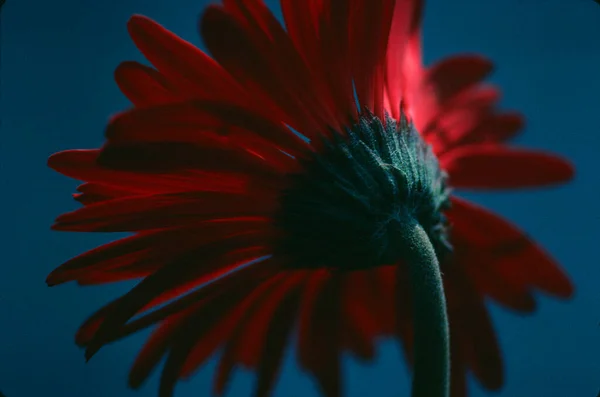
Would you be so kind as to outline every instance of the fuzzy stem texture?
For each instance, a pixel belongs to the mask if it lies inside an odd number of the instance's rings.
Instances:
[[[434,248],[427,234],[423,228],[416,220],[411,219],[402,223],[402,247],[409,269],[413,311],[414,327],[414,372],[412,390],[412,397],[448,397],[450,388],[450,360],[449,329],[445,297],[439,264]]]

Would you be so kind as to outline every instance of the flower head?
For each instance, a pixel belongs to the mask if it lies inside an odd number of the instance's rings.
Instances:
[[[497,89],[480,83],[491,70],[491,62],[479,56],[456,56],[426,68],[421,62],[419,28],[422,5],[419,0],[281,0],[285,30],[260,0],[225,0],[223,5],[208,6],[201,19],[200,32],[212,57],[143,16],[134,16],[127,25],[134,42],[154,67],[126,61],[115,70],[116,83],[135,106],[110,120],[102,149],[65,151],[51,156],[49,166],[66,175],[84,181],[75,197],[85,207],[58,217],[54,230],[97,232],[130,232],[134,234],[73,258],[50,274],[50,286],[73,280],[85,285],[141,278],[135,288],[98,311],[78,330],[77,343],[86,348],[88,357],[107,344],[149,326],[158,325],[132,367],[129,384],[137,388],[164,356],[168,356],[161,377],[161,396],[170,396],[178,379],[189,376],[218,349],[223,348],[215,380],[215,392],[222,393],[237,363],[257,370],[257,395],[268,395],[277,376],[283,352],[295,328],[298,332],[297,351],[300,364],[316,377],[325,396],[340,396],[340,353],[347,350],[366,360],[373,357],[376,337],[395,336],[403,342],[408,360],[412,359],[412,316],[402,252],[396,243],[407,215],[417,219],[431,240],[442,266],[451,329],[453,397],[464,396],[467,368],[489,389],[502,385],[501,357],[483,300],[486,295],[515,310],[530,311],[534,309],[533,288],[563,297],[571,295],[572,285],[548,255],[518,229],[484,209],[451,194],[450,188],[493,189],[549,185],[572,178],[572,166],[555,156],[505,144],[523,126],[520,114],[496,111]]]

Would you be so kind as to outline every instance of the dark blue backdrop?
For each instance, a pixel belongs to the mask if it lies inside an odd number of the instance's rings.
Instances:
[[[0,147],[1,260],[0,275],[0,387],[8,397],[56,396],[61,397],[156,396],[156,376],[139,393],[126,389],[126,372],[146,333],[105,349],[86,366],[82,353],[73,345],[73,333],[90,312],[129,287],[120,285],[84,289],[70,284],[50,290],[43,282],[47,273],[64,260],[115,236],[83,235],[50,232],[49,227],[56,214],[76,208],[69,195],[78,183],[47,170],[46,159],[53,152],[67,148],[90,148],[100,145],[107,116],[129,105],[112,82],[112,69],[123,59],[142,59],[127,36],[125,24],[131,13],[147,14],[190,41],[200,43],[196,31],[197,16],[207,0],[126,0],[116,1],[68,0],[9,0],[3,9],[2,124]],[[600,126],[599,110],[600,72],[600,7],[591,0],[465,0],[458,2],[431,0],[427,6],[424,33],[427,62],[457,52],[472,51],[489,55],[499,67],[491,80],[504,88],[503,106],[523,111],[529,120],[525,135],[517,140],[523,145],[561,152],[574,160],[578,169],[577,179],[568,186],[549,190],[499,194],[477,194],[475,199],[516,222],[539,241],[567,268],[578,290],[574,299],[565,303],[540,296],[539,311],[527,319],[489,304],[504,352],[507,374],[502,396],[520,397],[543,396],[548,397],[595,396],[600,386],[600,284],[598,215]],[[349,397],[408,395],[409,376],[394,344],[382,343],[377,364],[366,368],[346,359]],[[299,373],[290,357],[276,394],[285,397],[315,396],[312,382]],[[176,390],[179,397],[203,395],[209,384],[212,364]],[[253,378],[242,373],[228,395],[245,396]],[[487,395],[472,381],[473,396]]]

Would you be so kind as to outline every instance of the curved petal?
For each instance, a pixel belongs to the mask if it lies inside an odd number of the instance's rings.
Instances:
[[[140,194],[126,189],[122,189],[107,185],[90,182],[79,185],[77,188],[78,193],[73,194],[73,198],[77,201],[85,205],[89,205],[100,202],[122,197]]]
[[[160,378],[159,397],[172,397],[176,383],[183,377],[183,372],[186,364],[191,357],[195,358],[200,364],[216,351],[223,341],[222,336],[230,332],[235,320],[243,314],[242,307],[245,299],[252,290],[250,285],[217,297],[207,302],[199,303],[197,308],[176,328],[172,329],[168,339],[170,348],[167,352],[167,358]],[[133,380],[140,384],[143,378]]]
[[[239,251],[224,255],[223,251],[235,250],[221,244],[221,253],[214,252],[202,258],[196,258],[196,266],[185,265],[185,258],[160,269],[146,278],[126,294],[101,308],[82,325],[77,334],[76,341],[80,346],[86,347],[86,358],[91,358],[102,346],[146,328],[175,314],[183,312],[199,304],[245,288],[254,286],[274,275],[281,269],[281,262],[270,258],[259,261],[247,257],[256,253]],[[155,308],[167,302],[166,306]],[[135,315],[139,315],[135,320],[131,320]],[[201,259],[205,263],[197,263]],[[189,277],[192,282],[185,281]],[[238,260],[245,256],[245,260]]]
[[[213,390],[215,395],[220,396],[224,393],[235,367],[239,363],[245,363],[250,366],[255,367],[259,359],[255,353],[254,346],[249,344],[246,330],[254,325],[254,320],[257,315],[263,319],[267,318],[267,322],[271,319],[270,315],[265,316],[264,311],[265,305],[270,306],[277,305],[277,301],[273,302],[272,298],[280,296],[291,288],[298,279],[292,276],[287,272],[281,272],[264,282],[263,282],[260,287],[256,288],[248,299],[248,304],[244,309],[244,314],[239,320],[236,328],[231,336],[226,342],[224,346],[223,352],[220,358],[216,376],[214,378]],[[258,334],[253,336],[260,339],[263,335]],[[249,341],[255,342],[252,334]],[[258,327],[262,330],[263,324]],[[246,352],[251,349],[250,355]]]
[[[134,61],[128,61],[120,64],[116,69],[114,73],[115,81],[125,96],[137,107],[153,106],[175,102],[184,98],[173,92],[173,89],[168,82],[157,70]]]
[[[423,70],[421,51],[420,34],[419,30],[424,3],[422,0],[407,1],[401,0],[396,0],[387,46],[387,52],[385,80],[386,90],[389,102],[387,110],[390,115],[398,121],[400,117],[401,104],[405,102],[407,93],[414,91],[415,81],[421,81]]]
[[[465,200],[453,196],[451,209],[447,214],[453,227],[453,234],[458,235],[468,246],[462,256],[469,255],[473,256],[482,255],[482,261],[479,266],[487,266],[492,273],[502,281],[523,293],[526,287],[536,287],[548,293],[561,297],[569,297],[573,291],[573,287],[565,275],[551,257],[521,231],[510,223],[485,209]]]
[[[331,82],[327,80],[327,76],[333,74],[327,70],[331,66],[322,60],[326,53],[322,47],[323,41],[319,40],[321,23],[320,15],[324,6],[323,1],[307,1],[299,2],[295,0],[280,0],[281,8],[289,36],[305,63],[311,70],[311,82],[321,100],[322,107],[331,120],[343,121],[344,116],[338,103],[340,95],[336,95],[329,87]],[[336,52],[342,60],[346,55]]]
[[[92,249],[69,260],[50,273],[46,281],[51,286],[70,281],[106,273],[110,273],[119,276],[136,264],[160,266],[187,251],[218,241],[236,233],[243,233],[266,228],[268,220],[264,218],[233,218],[216,221],[199,222],[187,227],[153,231],[145,231]]]
[[[429,68],[423,83],[433,89],[436,97],[442,103],[455,96],[466,88],[471,86],[484,79],[493,70],[493,64],[490,60],[478,55],[465,55],[445,58]]]
[[[348,23],[350,34],[350,39],[346,41],[350,55],[351,68],[357,99],[360,104],[361,108],[365,107],[371,111],[380,119],[384,120],[383,94],[388,40],[391,34],[392,22],[395,15],[396,0],[384,0],[375,2],[367,0],[355,1],[352,9],[347,5],[343,8],[350,16]],[[335,10],[342,9],[341,3],[349,3],[342,1],[332,1]],[[338,59],[336,52],[330,51],[330,55],[339,62],[344,62],[344,59]],[[340,39],[332,41],[331,45],[338,47]],[[348,27],[344,26],[348,32]]]
[[[300,303],[300,294],[297,288],[291,290],[279,301],[275,311],[273,312],[267,328],[262,335],[263,342],[261,345],[260,359],[257,371],[257,376],[256,397],[268,397],[272,393],[277,376],[280,371],[281,362],[295,323],[296,318]]]
[[[277,19],[268,9],[262,0],[249,1],[225,1],[226,10],[233,13],[244,26],[249,36],[253,37],[255,45],[260,45],[261,52],[269,59],[269,66],[276,69],[281,75],[291,94],[297,97],[304,109],[305,117],[313,118],[321,130],[321,134],[328,134],[326,128],[330,126],[340,129],[350,114],[356,115],[351,86],[351,82],[346,60],[347,56],[347,48],[343,48],[348,25],[339,22],[345,20],[344,4],[337,1],[298,2],[292,0],[294,9],[300,13],[286,18],[290,8],[289,1],[281,0],[281,6],[286,24],[293,19],[299,19],[307,23],[303,29],[305,33],[310,31],[317,23],[319,32],[319,39],[312,44],[319,49],[319,57],[309,61],[298,42],[290,30],[286,32]],[[305,18],[307,7],[313,14],[307,22]],[[300,131],[308,137],[318,131]],[[328,50],[331,43],[335,43],[335,54]],[[326,9],[335,9],[337,12],[327,12]],[[339,36],[331,37],[333,33]]]
[[[419,131],[426,131],[429,125],[439,117],[451,101],[481,81],[491,72],[493,65],[489,60],[477,55],[465,55],[446,58],[427,69],[419,85],[415,87],[416,91],[410,104],[414,119],[415,125]]]
[[[339,325],[341,275],[328,274],[326,270],[314,272],[304,293],[300,311],[300,317],[298,343],[298,359],[300,365],[315,377],[324,395],[328,397],[339,397],[341,393],[340,354],[340,332]]]
[[[486,308],[481,295],[477,293],[469,278],[460,265],[456,266],[449,265],[442,268],[444,276],[444,288],[447,299],[448,316],[453,335],[458,335],[457,343],[464,357],[465,362],[486,388],[494,390],[500,388],[503,382],[503,369],[500,349]]]
[[[152,64],[156,66],[158,70],[168,83],[172,87],[185,98],[202,98],[209,97],[214,100],[226,100],[232,103],[239,104],[248,102],[248,98],[245,92],[215,60],[190,43],[182,39],[150,19],[140,15],[135,15],[129,20],[128,25],[129,34],[138,48]]]
[[[481,124],[491,113],[491,104],[487,107],[480,103],[480,106],[467,106],[446,112],[436,120],[435,125],[429,128],[429,133],[425,135],[428,142],[433,145],[434,149],[438,156],[442,154],[450,148],[455,146]]]
[[[155,172],[137,172],[107,168],[100,165],[98,160],[102,151],[98,148],[89,150],[68,150],[53,154],[48,160],[48,166],[64,175],[80,180],[101,184],[111,191],[129,192],[131,196],[159,193],[171,193],[203,190],[203,186],[209,186],[222,185],[223,189],[214,189],[218,191],[238,192],[245,191],[248,177],[244,175],[220,172],[212,172],[187,169],[171,170],[167,173]],[[123,195],[115,195],[111,194],[111,198],[126,197]],[[102,190],[101,196],[105,195],[107,190]],[[87,190],[81,192],[86,195]],[[92,197],[97,193],[91,193]]]
[[[275,208],[275,198],[264,194],[236,194],[217,192],[195,192],[123,197],[87,206],[59,216],[53,226],[53,230],[72,231],[101,232],[135,231],[175,227],[182,227],[192,225],[204,220],[251,216],[258,216],[271,214]]]
[[[485,119],[475,128],[465,133],[461,140],[457,141],[456,144],[470,144],[488,142],[488,143],[503,142],[515,136],[519,130],[523,129],[525,122],[523,115],[517,112],[504,112],[490,115]]]
[[[503,305],[514,310],[527,313],[536,309],[536,303],[529,286],[519,278],[512,276],[510,269],[504,266],[498,266],[498,261],[495,254],[490,250],[482,249],[475,246],[469,241],[468,236],[461,235],[460,226],[452,230],[452,242],[454,253],[453,265],[464,267],[464,271],[473,281],[479,293],[486,295]]]
[[[378,294],[377,288],[380,288],[375,271],[356,271],[345,276],[342,285],[342,297],[341,301],[342,307],[342,321],[344,331],[341,336],[343,344],[346,345],[363,359],[369,359],[373,357],[375,349],[374,342],[375,338],[384,334],[382,319],[387,313],[380,311],[380,305],[385,305]]]
[[[275,30],[272,23],[264,23],[262,27],[255,27],[255,20],[246,21],[238,16],[237,7],[229,3],[227,7],[212,5],[206,9],[200,21],[200,32],[209,50],[214,57],[238,82],[242,84],[272,111],[272,118],[281,120],[312,139],[316,138],[316,133],[322,130],[324,119],[318,105],[319,98],[313,91],[305,64],[280,26]],[[245,6],[252,4],[254,8],[258,7],[258,2],[250,1]],[[271,37],[264,32],[265,28],[270,30]]]
[[[77,186],[78,193],[73,194],[74,199],[84,205],[90,205],[115,199],[131,196],[136,196],[143,195],[143,193],[134,189],[130,189],[117,187],[106,184],[92,182],[88,182]],[[244,178],[233,175],[221,174],[198,173],[195,188],[196,191],[206,191],[236,193],[242,193],[248,190]],[[172,193],[179,192],[177,191],[186,189],[173,189]]]
[[[470,129],[463,127],[466,123],[467,127],[490,113],[494,105],[498,100],[500,95],[498,91],[495,87],[481,84],[464,91],[449,101],[439,116],[430,123],[425,130],[421,131],[422,135],[427,139],[432,138],[439,138],[444,142],[452,142],[459,141]],[[450,130],[452,127],[457,128],[456,132]]]
[[[448,103],[435,120],[429,124],[425,130],[421,132],[427,142],[433,145],[436,155],[440,156],[459,145],[489,141],[502,141],[510,137],[516,130],[509,122],[508,126],[505,119],[514,115],[512,114],[496,113],[494,107],[499,97],[499,91],[494,87],[483,85],[478,85],[460,94]],[[512,130],[504,131],[512,127]]]
[[[152,333],[138,354],[130,370],[128,382],[132,388],[139,388],[171,347],[174,341],[173,336],[194,313],[207,303],[203,302],[199,302],[183,311],[173,314],[162,321]]]
[[[497,189],[545,186],[566,182],[574,177],[574,168],[569,162],[558,156],[539,151],[511,148],[507,146],[488,144],[461,146],[441,156],[440,161],[444,169],[449,173],[452,186],[460,188]]]
[[[247,139],[248,135],[264,138],[264,145],[270,145],[283,150],[293,155],[299,155],[304,151],[309,150],[309,146],[291,130],[280,123],[273,122],[247,109],[224,102],[194,100],[190,101],[147,108],[134,109],[120,114],[113,118],[106,131],[106,137],[110,143],[123,144],[162,142],[174,142],[194,144],[211,147],[230,146],[243,146]]]

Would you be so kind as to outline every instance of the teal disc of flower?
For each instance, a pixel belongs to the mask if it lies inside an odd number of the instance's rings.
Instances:
[[[368,113],[360,117],[358,123],[348,129],[344,135],[334,133],[333,139],[325,141],[321,151],[302,161],[303,172],[290,176],[290,187],[283,191],[280,200],[280,208],[274,218],[282,236],[276,247],[276,254],[288,256],[291,268],[327,268],[341,270],[364,269],[396,264],[406,257],[399,246],[406,218],[414,218],[426,231],[439,256],[443,257],[451,248],[448,240],[446,216],[442,212],[450,206],[450,192],[446,182],[447,176],[440,168],[436,157],[414,128],[403,117],[399,123],[387,116],[385,122]]]
[[[493,68],[490,61],[478,55],[454,56],[425,67],[421,54],[420,27],[423,4],[420,0],[280,0],[284,23],[279,22],[261,0],[228,0],[206,8],[200,19],[200,33],[209,52],[202,51],[146,17],[134,15],[127,25],[132,39],[151,65],[127,61],[116,68],[115,81],[134,107],[113,117],[106,128],[106,141],[100,149],[60,151],[49,158],[50,168],[82,182],[74,198],[84,206],[57,218],[54,230],[86,232],[130,232],[129,236],[104,245],[69,260],[47,276],[49,286],[74,281],[84,286],[136,279],[140,283],[92,315],[79,329],[76,340],[89,358],[102,347],[148,327],[155,328],[130,370],[129,385],[138,388],[166,356],[161,374],[160,397],[171,397],[178,380],[189,377],[217,351],[222,352],[214,378],[214,393],[222,396],[237,365],[257,371],[256,396],[270,396],[279,373],[285,348],[294,343],[299,366],[313,376],[325,397],[343,396],[340,360],[345,351],[367,362],[374,358],[377,339],[391,336],[402,342],[408,363],[416,363],[415,313],[406,245],[401,245],[409,218],[431,246],[430,254],[441,270],[450,337],[452,397],[466,396],[466,374],[471,371],[486,389],[498,389],[503,383],[501,353],[483,300],[488,297],[517,311],[532,312],[535,289],[566,299],[574,288],[558,265],[518,228],[480,206],[454,195],[462,189],[502,189],[548,186],[571,180],[574,171],[569,162],[553,154],[515,147],[508,142],[524,125],[521,114],[497,110],[498,88],[481,84]]]

